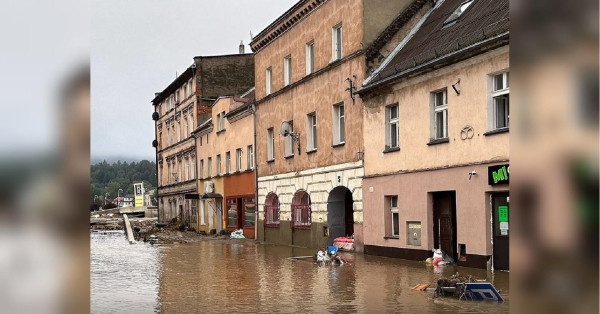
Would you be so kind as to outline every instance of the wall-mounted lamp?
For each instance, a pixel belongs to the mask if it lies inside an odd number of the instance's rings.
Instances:
[[[456,86],[460,83],[460,77],[456,83],[451,85],[454,90],[458,96],[459,94],[460,96],[460,91],[458,90]]]
[[[349,83],[349,87],[344,90],[347,91],[348,91],[353,102],[354,102],[355,98],[354,97],[354,92],[357,90],[352,79],[350,78],[348,78],[344,81],[346,81]],[[352,75],[355,81],[357,79],[356,75]]]
[[[470,172],[469,175],[469,180],[471,180],[472,176],[475,176],[476,175],[476,171],[474,170]]]

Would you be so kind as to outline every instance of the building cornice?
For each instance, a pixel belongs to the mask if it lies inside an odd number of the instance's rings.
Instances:
[[[329,0],[301,0],[278,18],[251,40],[250,45],[253,52],[257,52],[267,46],[273,41],[292,28]]]

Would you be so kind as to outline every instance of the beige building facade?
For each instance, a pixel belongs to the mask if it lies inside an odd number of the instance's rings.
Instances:
[[[355,250],[362,251],[363,204],[362,200],[363,156],[364,150],[362,101],[353,93],[366,74],[365,50],[380,42],[381,35],[397,16],[406,10],[418,10],[422,5],[412,7],[413,1],[305,0],[297,3],[253,39],[251,46],[255,54],[256,98],[256,133],[258,184],[258,239],[266,242],[297,245],[307,247],[322,247],[332,243],[335,238],[344,236],[355,237]]]
[[[420,260],[430,257],[432,249],[440,248],[462,266],[508,270],[509,206],[509,90],[508,1],[483,1],[473,2],[473,7],[460,11],[461,1],[446,0],[435,5],[422,18],[422,22],[411,30],[413,35],[400,45],[365,82],[359,93],[363,101],[365,138],[365,176],[363,181],[364,233],[365,253]],[[487,31],[485,36],[474,35],[478,29]],[[431,20],[446,22],[436,26]],[[469,42],[460,42],[469,37]]]
[[[239,53],[231,55],[194,57],[193,64],[189,67],[161,92],[156,93],[152,103],[155,108],[154,118],[156,127],[156,140],[152,143],[156,149],[158,176],[158,220],[162,223],[168,223],[173,222],[193,228],[197,227],[197,201],[186,197],[186,194],[197,194],[197,173],[196,142],[191,133],[198,127],[200,121],[204,121],[210,116],[212,103],[220,96],[240,94],[252,87],[254,83],[254,63],[252,54]]]

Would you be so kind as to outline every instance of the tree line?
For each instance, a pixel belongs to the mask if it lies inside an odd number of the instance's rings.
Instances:
[[[118,195],[134,194],[133,187],[133,183],[143,182],[146,191],[157,186],[157,175],[155,162],[144,160],[137,162],[130,162],[132,163],[118,161],[110,164],[105,161],[91,165],[91,184],[90,203],[104,204],[104,198],[108,193],[108,200],[117,198],[119,188],[123,191]]]

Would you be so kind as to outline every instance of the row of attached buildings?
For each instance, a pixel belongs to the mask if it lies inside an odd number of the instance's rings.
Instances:
[[[354,238],[354,251],[424,261],[434,248],[441,248],[461,265],[481,268],[508,269],[509,208],[509,13],[507,0],[405,0],[399,1],[333,0],[301,0],[251,40],[252,53],[244,53],[244,45],[236,55],[195,57],[192,65],[153,99],[157,156],[159,221],[184,224],[199,232],[243,229],[245,236],[269,243],[322,248],[342,236]]]

